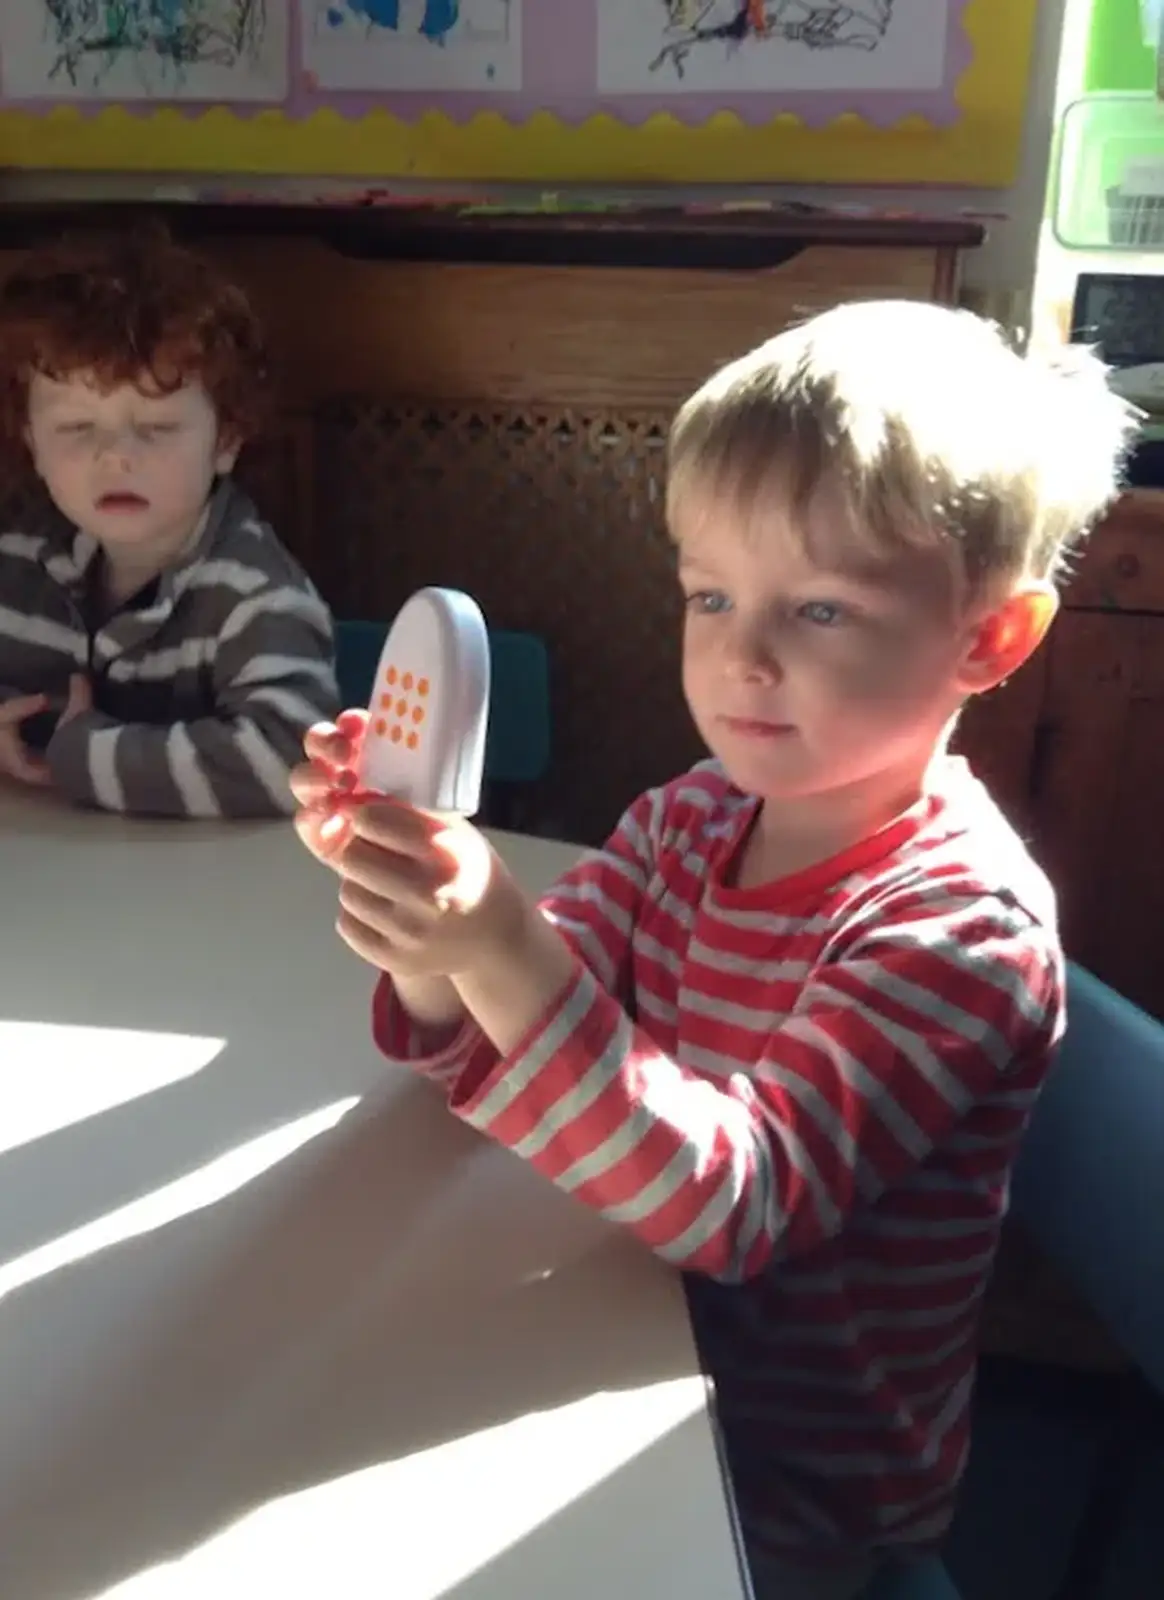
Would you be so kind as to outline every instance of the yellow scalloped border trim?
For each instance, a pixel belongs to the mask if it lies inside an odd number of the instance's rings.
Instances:
[[[223,106],[192,118],[171,107],[143,113],[114,104],[91,116],[64,105],[44,114],[0,111],[0,167],[270,175],[285,174],[377,179],[400,178],[478,182],[756,182],[934,184],[1008,187],[1017,171],[1038,0],[970,0],[962,17],[974,55],[957,88],[960,119],[944,128],[913,116],[885,129],[848,114],[818,129],[787,113],[760,128],[747,126],[733,113],[719,113],[695,128],[661,113],[634,127],[600,114],[574,126],[543,112],[518,125],[486,111],[461,124],[433,111],[408,124],[386,111],[350,120],[329,109],[295,122],[276,109],[241,115]]]

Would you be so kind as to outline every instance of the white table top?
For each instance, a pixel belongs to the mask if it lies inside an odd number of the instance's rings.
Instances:
[[[287,824],[134,824],[0,792],[0,1591],[7,1600],[196,1600],[238,1594],[285,1600],[597,1600],[731,1600],[743,1592],[707,1408],[678,1282],[643,1252],[450,1118],[430,1087],[386,1067],[368,1037],[370,974],[333,935],[335,881],[302,853]],[[539,889],[575,856],[572,847],[501,835],[502,850],[530,889]]]

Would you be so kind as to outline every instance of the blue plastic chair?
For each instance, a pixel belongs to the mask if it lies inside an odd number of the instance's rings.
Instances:
[[[1155,1391],[1164,1395],[1164,1027],[1080,967],[1069,967],[1066,1036],[1022,1147],[1012,1186],[1012,1211],[1047,1257],[1080,1292]],[[1028,1516],[1038,1503],[1045,1519],[1026,1542],[1047,1549],[1042,1593],[1155,1593],[1164,1550],[1143,1556],[1143,1528],[1138,1531],[1140,1558],[1134,1579],[1116,1569],[1138,1483],[1160,1442],[1161,1414],[1146,1390],[1126,1389],[1128,1411],[1104,1458],[1097,1457],[1098,1442],[1080,1435],[1070,1415],[1039,1418],[1037,1411],[993,1414],[979,1441],[996,1465],[976,1474],[980,1484],[1006,1492],[1002,1465],[1037,1474],[1038,1480],[1022,1498]],[[1008,1550],[994,1547],[990,1501],[977,1507],[959,1542],[975,1551],[973,1595],[1033,1593],[1033,1571],[1017,1585],[1003,1583],[991,1564],[1008,1564]],[[881,1574],[866,1600],[953,1600],[958,1592],[937,1561],[915,1568]],[[1070,1487],[1059,1479],[1072,1469],[1085,1480]],[[1063,1561],[1070,1574],[1068,1591],[1061,1588]],[[955,1572],[970,1580],[950,1548]],[[1044,1506],[1043,1477],[1053,1503]]]
[[[935,1557],[914,1563],[884,1569],[869,1585],[862,1600],[960,1600],[957,1590],[941,1563]]]
[[[344,707],[363,707],[369,704],[374,677],[387,632],[387,624],[369,621],[337,620],[335,626],[336,671],[341,702]]]
[[[1164,1395],[1164,1026],[1080,967],[1069,968],[1067,1029],[1059,1058],[1040,1099],[1016,1169],[1012,1197],[1013,1210],[1046,1254],[1075,1286],[1156,1390]]]
[[[974,1454],[946,1560],[969,1600],[1155,1594],[1164,1562],[1159,1509],[1149,1518],[1135,1509],[1164,1446],[1164,1216],[1164,1027],[1078,966],[1068,970],[1068,1017],[1065,1038],[1021,1149],[1012,1187],[1012,1212],[1049,1261],[1079,1292],[1138,1370],[1124,1378],[1013,1369],[1006,1394],[977,1397]]]
[[[1040,1103],[1016,1170],[1013,1197],[1015,1211],[1050,1260],[1073,1283],[1138,1370],[1117,1399],[1092,1489],[1076,1535],[1071,1571],[1072,1593],[1119,1595],[1158,1593],[1164,1588],[1164,1546],[1158,1490],[1143,1492],[1164,1461],[1164,1026],[1080,967],[1069,969],[1068,1026],[1060,1056]]]
[[[486,748],[486,775],[490,782],[517,785],[532,785],[544,777],[549,769],[551,750],[551,718],[548,651],[542,638],[532,633],[491,629],[492,701]]]
[[[487,738],[485,765],[487,783],[506,785],[531,785],[546,775],[550,760],[550,701],[548,656],[545,644],[536,634],[490,629],[492,676],[491,712]],[[367,706],[388,623],[342,619],[336,623],[336,652],[337,674],[342,702],[348,706]]]

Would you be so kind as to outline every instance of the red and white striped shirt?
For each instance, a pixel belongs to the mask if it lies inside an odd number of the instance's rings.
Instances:
[[[703,1358],[712,1376],[740,1513],[749,1542],[826,1559],[841,1546],[885,1550],[932,1545],[946,1529],[966,1454],[977,1323],[1019,1142],[1062,1027],[1065,983],[1051,888],[1009,825],[961,761],[949,760],[925,801],[883,831],[830,860],[764,887],[734,888],[726,868],[745,838],[757,808],[711,761],[635,802],[604,849],[585,856],[542,903],[579,958],[568,992],[505,1058],[473,1025],[427,1056],[387,977],[377,989],[373,1026],[380,1049],[445,1084],[453,1111],[690,1274],[690,1304]]]

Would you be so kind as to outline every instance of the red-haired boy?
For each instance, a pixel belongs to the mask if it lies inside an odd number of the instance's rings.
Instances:
[[[267,395],[267,364],[259,326],[244,294],[208,262],[156,231],[66,241],[30,254],[0,287],[0,441],[26,452],[48,493],[48,504],[19,526],[0,530],[0,775],[26,784],[53,785],[76,803],[124,813],[213,817],[287,813],[293,807],[287,780],[306,728],[336,707],[332,626],[328,610],[305,575],[231,477],[240,449],[261,424]]]

